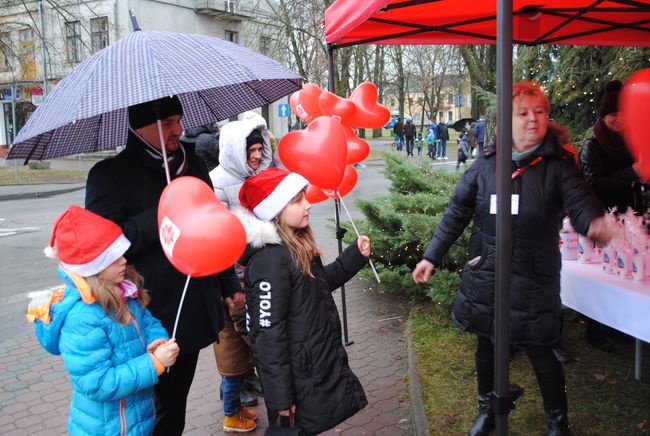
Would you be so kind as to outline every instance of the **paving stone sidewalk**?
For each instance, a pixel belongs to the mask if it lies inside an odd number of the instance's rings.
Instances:
[[[403,323],[406,319],[407,311],[405,302],[368,288],[368,283],[355,276],[346,287],[349,339],[355,343],[347,347],[351,367],[360,379],[368,397],[369,406],[325,435],[400,435],[413,433],[408,399],[406,345],[403,339]],[[47,354],[37,342],[33,334],[22,334],[0,343],[0,435],[42,435],[65,434],[70,396],[70,386],[60,357]],[[195,379],[188,400],[185,435],[207,435],[222,434],[223,411],[218,392],[219,381],[212,348],[201,351]],[[259,416],[258,427],[251,435],[262,435],[268,424],[262,400],[257,408]],[[332,261],[336,256],[336,241],[332,240],[318,241],[326,254],[325,261]],[[317,229],[317,234],[322,237],[332,233],[332,229]],[[334,294],[340,313],[340,290]]]

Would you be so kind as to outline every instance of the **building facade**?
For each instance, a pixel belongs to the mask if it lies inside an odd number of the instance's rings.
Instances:
[[[156,30],[209,35],[234,42],[281,61],[281,51],[277,49],[274,38],[266,33],[272,13],[265,0],[59,0],[55,2],[38,0],[0,0],[0,100],[2,107],[0,123],[0,150],[7,149],[15,136],[47,92],[73,68],[89,56],[133,31],[135,22],[143,30]],[[278,116],[277,104],[286,103],[286,99],[268,107],[259,109],[276,135],[285,133],[287,122]]]
[[[462,78],[456,78],[452,77],[445,81],[441,89],[437,108],[433,113],[429,107],[425,107],[425,101],[423,91],[413,88],[406,91],[404,106],[404,116],[411,116],[417,125],[427,126],[434,122],[437,123],[441,120],[447,123],[452,123],[461,119],[471,117],[472,98],[471,93],[471,84],[468,77]],[[399,114],[399,101],[396,89],[387,89],[384,94],[384,102],[389,108],[393,116]]]

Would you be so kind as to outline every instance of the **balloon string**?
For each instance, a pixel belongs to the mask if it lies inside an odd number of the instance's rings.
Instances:
[[[184,300],[188,287],[191,276],[191,274],[188,274],[178,308],[176,317],[173,329],[172,338],[175,338],[176,336],[178,324]],[[170,369],[171,368],[167,368],[167,372],[169,373]]]
[[[336,190],[336,194],[340,200],[340,204],[342,205],[348,217],[357,236],[360,237],[360,234],[343,199],[338,190]],[[380,278],[372,261],[373,260],[368,257],[369,265],[375,276],[377,283],[381,283]]]
[[[157,124],[158,128],[159,136],[163,158],[164,165],[167,184],[170,184],[171,179],[170,178],[169,166],[168,163],[166,151],[166,147],[164,141],[161,120],[157,120]]]

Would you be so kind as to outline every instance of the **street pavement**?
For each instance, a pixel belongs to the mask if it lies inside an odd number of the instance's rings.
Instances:
[[[346,286],[347,314],[350,344],[346,347],[352,369],[360,379],[368,397],[369,405],[363,410],[325,434],[364,435],[400,435],[414,433],[414,424],[409,407],[407,374],[407,352],[403,334],[403,324],[408,315],[407,303],[388,294],[380,293],[370,284],[356,276]],[[70,385],[60,357],[47,354],[40,346],[32,333],[20,333],[0,342],[0,435],[46,435],[66,433],[70,394]],[[201,351],[195,379],[188,399],[185,434],[194,435],[222,434],[223,404],[218,395],[220,378],[217,372],[212,348]],[[322,218],[311,221],[319,244],[325,254],[325,263],[336,258],[337,248],[331,220]],[[62,187],[53,185],[37,187],[23,185],[12,189],[19,193],[22,188],[25,197],[45,194]],[[262,399],[260,397],[258,427],[251,435],[262,435],[268,424]],[[390,150],[390,144],[372,141],[373,149]],[[341,291],[337,290],[334,295],[341,314]],[[451,157],[448,162],[437,162],[432,165],[446,165],[455,164]],[[382,161],[368,162],[368,166],[381,165]],[[313,207],[331,207],[328,203]],[[7,191],[2,187],[0,199]],[[83,186],[68,186],[79,189]]]

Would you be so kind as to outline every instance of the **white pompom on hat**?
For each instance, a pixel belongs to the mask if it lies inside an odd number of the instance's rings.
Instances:
[[[255,214],[258,218],[266,221],[270,221],[282,211],[296,195],[308,186],[309,182],[302,175],[284,170],[279,168],[270,168],[257,175],[249,178],[244,182],[239,192],[239,198],[241,205]]]
[[[49,246],[44,251],[47,257],[57,258],[65,269],[82,277],[88,277],[100,273],[123,255],[131,245],[119,226],[113,222],[80,207],[72,205],[55,222]]]

